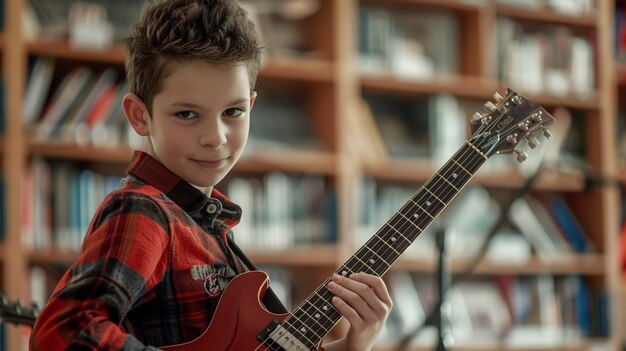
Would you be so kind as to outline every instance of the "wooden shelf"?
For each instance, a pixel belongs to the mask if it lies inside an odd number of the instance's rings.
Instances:
[[[431,162],[423,160],[395,160],[387,164],[374,167],[370,166],[365,169],[365,174],[376,178],[382,180],[418,183],[423,183],[432,177],[437,170]],[[584,189],[585,184],[583,176],[579,173],[571,171],[562,171],[551,169],[544,169],[541,174],[535,181],[534,189],[539,190],[562,191],[580,191]],[[507,170],[479,171],[470,183],[496,188],[517,188],[523,185],[526,177],[515,169]]]
[[[477,99],[483,100],[490,99],[497,90],[498,86],[495,81],[481,78],[464,76],[451,76],[429,81],[420,82],[402,81],[390,75],[383,75],[375,77],[361,77],[361,86],[364,92],[369,92],[384,93],[398,95],[404,95],[412,97],[416,95],[428,95],[442,93],[447,93],[455,95],[459,97]]]
[[[286,57],[271,57],[261,66],[260,79],[275,79],[301,81],[324,82],[332,82],[334,78],[334,66],[331,61],[312,58]],[[125,53],[120,45],[115,45],[102,51],[76,48],[72,47],[67,41],[52,41],[38,40],[28,44],[27,49],[28,53],[32,55],[57,57],[58,58],[111,64],[118,65],[123,65],[125,60]]]
[[[259,74],[260,80],[267,79],[294,81],[304,81],[328,83],[334,81],[334,64],[329,61],[312,58],[272,57],[262,66]]]
[[[28,144],[28,151],[30,155],[79,161],[106,162],[110,163],[127,164],[130,160],[132,156],[132,150],[126,146],[119,146],[107,148],[103,147],[98,147],[91,145],[79,145],[72,143],[56,141],[42,141],[30,140]]]
[[[563,351],[586,351],[592,349],[594,345],[603,345],[608,343],[607,339],[591,338],[578,341],[568,341],[567,344],[556,344],[552,346],[541,347],[539,346],[520,347],[522,346],[509,347],[499,342],[494,341],[493,343],[486,342],[481,344],[477,342],[475,346],[461,345],[463,344],[450,346],[450,350],[455,351],[537,351],[552,351],[556,350]],[[427,347],[411,346],[406,349],[406,351],[432,351],[435,347]],[[377,346],[376,351],[392,351],[396,350],[396,345],[391,345],[389,346]]]
[[[56,57],[57,58],[104,63],[115,65],[123,65],[125,55],[121,46],[115,45],[104,50],[94,50],[75,48],[70,45],[67,41],[36,40],[27,44],[27,52],[31,55]]]
[[[520,20],[539,22],[550,24],[562,25],[578,27],[588,27],[593,28],[597,27],[597,18],[595,14],[590,14],[579,16],[570,16],[559,13],[547,7],[543,7],[539,9],[529,9],[519,6],[514,6],[502,4],[495,4],[494,6],[497,14],[500,15],[514,18]]]
[[[448,93],[462,98],[484,100],[490,100],[496,91],[502,92],[506,91],[507,86],[492,80],[467,76],[452,76],[440,78],[436,80],[419,82],[402,81],[388,74],[375,77],[361,77],[361,86],[364,92],[370,92],[409,96]],[[546,94],[528,94],[523,91],[517,91],[538,104],[547,107],[561,106],[571,108],[590,110],[599,109],[598,93],[594,93],[588,96],[557,96]]]
[[[235,171],[253,172],[265,172],[271,170],[301,173],[308,173],[332,175],[337,172],[336,157],[334,154],[328,152],[314,151],[300,151],[294,150],[286,151],[282,150],[270,151],[253,151],[246,152],[234,168]]]
[[[565,274],[577,274],[593,276],[601,276],[607,274],[604,265],[606,259],[603,255],[591,254],[584,254],[582,255],[575,255],[569,258],[556,258],[552,261],[547,261],[534,257],[524,264],[509,264],[484,260],[480,262],[472,273],[478,275],[525,275],[554,274],[558,275]],[[437,261],[421,260],[407,258],[399,260],[393,269],[408,270],[414,272],[430,273],[436,271],[437,267]],[[452,259],[450,267],[453,274],[463,273],[470,263],[470,260]]]
[[[482,7],[457,0],[360,0],[366,4],[376,5],[393,6],[427,7],[457,11],[477,11]]]
[[[315,245],[311,246],[305,246],[295,247],[283,250],[246,250],[246,255],[257,265],[301,266],[309,267],[324,266],[335,267],[337,264],[337,248],[333,245]],[[28,257],[30,264],[39,265],[69,265],[78,258],[78,252],[74,250],[54,248],[49,250],[32,250],[28,251]]]
[[[246,253],[255,264],[263,265],[294,266],[327,266],[333,268],[338,267],[337,258],[337,246],[328,244],[330,245],[296,246],[283,250],[253,250],[255,249],[246,250]]]
[[[279,171],[302,173],[311,173],[332,175],[336,173],[336,157],[332,153],[320,151],[287,151],[281,150],[279,151],[250,151],[243,155],[233,170],[243,172],[256,172]],[[39,141],[31,140],[28,145],[29,154],[42,157],[92,162],[104,162],[122,164],[128,164],[132,156],[132,149],[126,146],[110,147],[98,147],[91,145],[79,145],[72,143],[57,141]]]

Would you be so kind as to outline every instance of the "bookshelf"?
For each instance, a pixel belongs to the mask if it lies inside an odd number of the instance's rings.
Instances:
[[[577,111],[585,123],[584,160],[595,172],[608,176],[626,173],[626,165],[615,154],[616,87],[624,91],[624,80],[615,81],[612,50],[614,0],[597,0],[593,12],[578,16],[563,15],[551,9],[522,9],[494,1],[471,3],[458,0],[321,0],[319,11],[298,23],[305,36],[310,52],[291,55],[270,53],[260,72],[258,85],[264,96],[288,90],[297,90],[311,121],[311,129],[320,142],[321,148],[309,150],[251,148],[235,168],[234,174],[259,178],[271,172],[321,176],[336,196],[336,241],[298,246],[288,250],[250,250],[249,255],[259,264],[285,267],[299,277],[292,282],[294,301],[305,297],[356,249],[354,243],[359,227],[360,185],[365,177],[380,182],[407,184],[415,190],[439,168],[427,158],[392,158],[386,163],[369,162],[349,146],[355,131],[346,116],[354,112],[352,103],[367,93],[409,99],[445,94],[481,104],[507,85],[498,77],[493,52],[496,41],[493,36],[499,18],[506,17],[517,23],[565,27],[590,40],[595,48],[595,83],[592,91],[585,95],[519,91],[530,99],[549,108],[562,107]],[[78,65],[123,70],[124,55],[119,45],[100,52],[72,48],[66,41],[28,40],[22,31],[21,14],[27,0],[5,1],[5,29],[0,41],[6,96],[6,128],[1,144],[5,185],[6,229],[1,253],[3,288],[10,299],[24,298],[28,291],[27,277],[32,266],[56,269],[70,263],[76,256],[75,250],[56,248],[45,250],[24,248],[22,242],[22,187],[30,160],[36,157],[79,164],[83,167],[121,171],[131,156],[131,148],[124,145],[105,148],[53,140],[41,140],[31,136],[22,122],[22,103],[27,82],[29,61],[41,56],[55,57],[59,71],[67,71]],[[458,27],[458,63],[455,71],[416,81],[399,79],[391,73],[361,74],[357,66],[359,47],[359,12],[364,6],[405,11],[442,11],[450,15]],[[538,179],[533,191],[562,194],[595,245],[597,251],[574,256],[571,260],[548,263],[533,257],[523,265],[504,265],[482,260],[475,271],[478,277],[500,276],[577,275],[613,297],[619,294],[621,287],[617,250],[617,230],[620,208],[619,191],[601,187],[587,188],[583,174],[575,170],[548,169]],[[517,170],[509,168],[480,173],[471,183],[501,193],[510,192],[523,184],[524,178]],[[612,299],[611,330],[606,338],[585,338],[565,349],[586,350],[598,343],[611,350],[621,349],[624,324],[617,314],[621,301]],[[393,269],[419,275],[435,271],[436,262],[430,259],[410,257],[401,259]],[[17,327],[7,326],[6,350],[18,350],[24,344],[24,333]],[[451,261],[452,274],[461,272],[468,262],[464,258]],[[496,344],[485,348],[460,345],[459,350],[485,349],[508,350],[506,344]],[[382,345],[377,351],[394,349]]]

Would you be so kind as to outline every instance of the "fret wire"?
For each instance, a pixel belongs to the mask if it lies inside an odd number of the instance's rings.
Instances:
[[[465,168],[465,167],[458,162],[453,158],[452,157],[451,161],[457,164],[461,170],[462,169],[467,174],[471,176],[474,175],[466,169]]]
[[[385,225],[390,228],[402,238],[410,244],[412,241],[407,238],[404,234],[394,227],[388,222],[386,222]],[[422,229],[418,227],[419,231],[420,230]],[[384,230],[384,227],[383,228]]]
[[[353,256],[358,256],[363,258],[360,260],[367,262],[371,262],[372,260],[376,263],[382,264],[388,266],[390,266],[389,265],[384,258],[383,258],[374,251],[369,248],[370,247],[364,246]],[[375,272],[378,276],[380,273],[378,269],[377,270],[376,268]]]
[[[315,305],[310,302],[305,301],[304,305],[308,305],[312,308],[304,308],[304,306],[299,310],[308,318],[306,319],[312,320],[315,324],[320,326],[324,330],[324,334],[330,330],[329,326],[327,326],[324,320],[328,321],[332,323],[332,319],[327,317],[327,316],[317,309]],[[311,309],[314,312],[311,315]],[[298,319],[303,320],[303,317]]]
[[[380,236],[376,236],[376,240],[377,240],[383,244],[383,246],[385,246],[392,249],[392,251],[396,253],[398,255],[400,255],[400,252],[399,252],[390,244],[380,238]]]
[[[292,313],[284,322],[290,325],[293,330],[289,330],[292,334],[297,333],[302,333],[300,329],[300,324],[305,325],[303,321],[305,319],[300,316],[302,313],[306,314],[306,310],[304,310],[304,306],[308,303],[309,306],[313,307],[314,311],[320,314],[321,317],[326,318],[324,324],[330,324],[325,327],[326,331],[324,334],[330,330],[337,322],[341,318],[341,314],[333,307],[330,301],[333,295],[327,290],[326,283],[315,292],[315,293],[295,310]],[[329,295],[325,297],[319,294],[319,290],[324,290],[324,295]],[[320,300],[323,304],[322,306],[318,306]],[[316,334],[321,339],[322,336]],[[315,346],[318,342],[314,342]]]
[[[379,255],[378,254],[378,253],[374,251],[369,247],[365,245],[365,246],[362,247],[365,248],[370,252],[372,253],[383,261],[386,265],[390,266],[390,265],[384,258]]]
[[[412,244],[413,240],[409,240],[404,234],[402,234],[394,228],[387,224],[386,228],[393,228],[395,231],[380,231],[376,236],[381,240],[392,243],[390,244],[397,248],[397,252],[401,253]],[[399,235],[405,240],[398,240],[398,235]],[[410,233],[404,233],[407,234],[412,234]],[[422,232],[417,231],[420,233]]]
[[[412,204],[418,207],[421,211],[425,213],[432,219],[434,219],[434,216],[431,214],[414,200],[412,197],[409,201],[413,203]]]
[[[381,243],[383,244],[379,247],[388,247],[392,249],[392,251],[388,251],[387,248],[383,253],[379,250],[371,250],[375,252],[377,251],[379,252],[379,256],[383,258],[383,262],[387,263],[388,268],[391,265],[386,262],[390,261],[394,261],[400,256],[401,252],[396,251],[391,245],[384,240],[378,236],[377,236],[369,243],[373,243],[376,242],[376,244]]]
[[[283,321],[283,326],[289,333],[295,337],[306,346],[312,349],[321,341],[324,336],[330,329],[323,330],[319,333],[316,332],[313,327],[310,326],[304,322],[302,317],[293,315]],[[338,322],[340,316],[336,318]],[[303,327],[305,330],[301,331]]]
[[[405,221],[406,222],[410,223],[414,228],[421,232],[424,230],[421,227],[415,223],[407,216],[401,212],[398,212],[400,215]],[[391,227],[399,233],[401,232],[393,226],[390,225],[390,227]],[[409,216],[412,217],[414,216]]]
[[[444,205],[447,203],[442,200],[434,193],[429,189],[430,185],[429,183],[429,186],[426,186],[422,188],[429,193],[430,193],[430,195],[443,205]]]
[[[376,270],[371,267],[368,263],[364,262],[360,259],[358,255],[354,255],[348,260],[347,265],[349,265],[352,258],[356,259],[357,260],[362,264],[364,268],[368,268],[370,272],[371,273],[376,274]],[[355,270],[358,271],[360,270]]]
[[[440,174],[438,173],[435,175],[439,177],[442,179],[448,184],[451,186],[458,192],[461,189],[459,189],[452,183],[447,179]]]

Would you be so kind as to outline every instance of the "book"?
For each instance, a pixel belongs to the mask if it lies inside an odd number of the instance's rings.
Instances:
[[[40,120],[36,130],[36,136],[41,139],[49,139],[54,136],[55,132],[69,112],[73,109],[80,99],[81,93],[85,91],[89,85],[93,77],[94,73],[91,69],[83,66],[79,66],[74,69],[64,77],[62,81],[57,88],[44,113]]]
[[[574,214],[565,200],[560,196],[554,195],[546,198],[544,200],[549,211],[561,231],[575,250],[580,253],[587,253],[595,251],[594,246],[587,233]]]
[[[249,153],[259,149],[271,150],[276,149],[286,149],[323,150],[324,146],[313,131],[312,117],[306,108],[301,98],[292,94],[279,95],[271,93],[256,101],[252,113],[248,143],[245,153]]]
[[[465,345],[484,345],[497,343],[502,335],[510,328],[512,321],[505,299],[502,295],[496,283],[488,280],[463,282],[452,286],[446,295],[450,304],[448,317],[450,322],[451,332],[456,342]]]
[[[534,207],[533,199],[529,197],[523,197],[514,201],[509,212],[509,218],[511,221],[526,238],[530,242],[536,253],[538,258],[547,261],[556,261],[572,257],[573,251],[563,239],[559,239],[560,234],[557,233],[557,229],[547,221],[545,216],[538,215],[538,208]]]
[[[69,31],[69,15],[71,7],[76,3],[76,0],[29,0],[37,25],[33,27],[39,30],[33,36],[55,39],[67,38]],[[113,25],[113,34],[115,41],[121,41],[130,31],[130,29],[139,17],[144,1],[142,0],[92,0],[89,2],[106,8],[107,20]]]
[[[32,67],[29,72],[29,76],[24,97],[22,109],[23,109],[23,116],[25,125],[31,127],[41,115],[45,103],[50,92],[54,70],[56,63],[56,59],[44,56],[39,56],[34,59]]]
[[[76,106],[74,110],[69,114],[60,127],[60,137],[65,140],[76,140],[77,126],[88,118],[100,99],[108,97],[106,95],[114,85],[118,75],[117,71],[113,68],[109,68],[100,73],[90,88]]]
[[[376,124],[375,118],[366,100],[361,99],[360,101],[352,101],[350,112],[346,115],[347,128],[350,132],[347,139],[351,152],[362,160],[364,164],[374,166],[384,164],[389,161],[389,156],[383,138],[380,133]]]
[[[389,157],[394,159],[407,158],[422,158],[430,157],[430,148],[428,98],[413,98],[391,97],[383,95],[373,94],[364,94],[364,98],[369,106],[373,114],[377,128],[384,142]]]
[[[387,279],[392,299],[394,302],[398,320],[398,325],[397,336],[413,330],[423,323],[426,317],[426,312],[412,278],[411,274],[405,271],[393,271]]]

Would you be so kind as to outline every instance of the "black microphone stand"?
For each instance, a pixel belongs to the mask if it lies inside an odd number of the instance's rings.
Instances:
[[[435,239],[438,252],[437,283],[438,293],[438,301],[443,301],[445,293],[447,290],[449,284],[450,278],[449,270],[447,269],[446,240],[446,229],[442,227],[437,230]],[[437,317],[435,318],[436,322],[435,322],[438,333],[437,334],[437,344],[436,351],[447,351],[446,342],[446,334],[449,330],[447,325],[445,325],[448,321],[445,315],[441,304],[440,305],[436,311]]]

